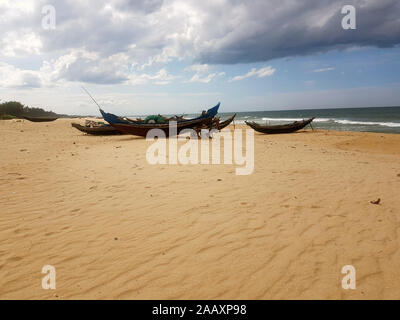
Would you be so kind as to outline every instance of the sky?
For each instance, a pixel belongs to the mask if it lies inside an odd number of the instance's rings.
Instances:
[[[97,107],[81,88],[86,88],[106,111],[122,115],[139,115],[157,113],[195,113],[221,102],[220,112],[305,109],[312,108],[400,106],[400,0],[309,0],[305,1],[283,0],[254,0],[250,1],[228,0],[79,0],[9,0],[0,0],[0,101],[19,101],[26,105],[65,114],[98,115]],[[352,5],[355,9],[355,29],[343,29],[342,22],[350,12],[341,13],[344,5]]]

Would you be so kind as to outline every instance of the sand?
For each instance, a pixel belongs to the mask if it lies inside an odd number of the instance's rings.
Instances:
[[[355,299],[400,299],[400,252],[399,248],[400,224],[400,135],[346,132],[307,131],[283,135],[269,135],[255,134],[255,167],[252,175],[235,176],[235,165],[149,165],[144,156],[150,143],[142,138],[130,136],[97,137],[84,135],[70,126],[71,119],[60,119],[50,123],[33,123],[26,121],[0,121],[0,299]],[[45,264],[56,267],[56,290],[42,290],[42,268]],[[344,290],[341,285],[343,265],[353,265],[356,269],[356,290]],[[381,202],[378,206],[369,202],[379,198]]]

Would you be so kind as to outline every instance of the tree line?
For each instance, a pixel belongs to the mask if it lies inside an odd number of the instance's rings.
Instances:
[[[2,119],[13,118],[20,118],[24,116],[41,117],[54,117],[59,115],[51,111],[46,111],[41,108],[29,107],[24,105],[19,102],[13,101],[6,102],[0,103],[0,116]]]

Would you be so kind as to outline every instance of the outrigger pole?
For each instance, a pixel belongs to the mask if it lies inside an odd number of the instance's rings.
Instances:
[[[95,103],[98,107],[101,111],[101,107],[100,106],[96,101],[84,87],[82,85],[82,88],[89,96]]]

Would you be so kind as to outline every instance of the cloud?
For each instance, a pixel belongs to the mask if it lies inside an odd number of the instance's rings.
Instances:
[[[206,64],[195,64],[190,66],[186,68],[185,67],[185,71],[190,71],[202,73],[200,72],[207,72],[209,70],[209,66]]]
[[[23,70],[16,68],[9,64],[0,61],[0,87],[5,88],[35,88],[41,86],[41,82],[40,73],[36,71],[32,70]]]
[[[153,12],[159,9],[162,5],[164,1],[162,0],[129,0],[123,1],[119,0],[121,1],[116,1],[115,7],[121,11],[140,11],[146,14]]]
[[[18,31],[12,31],[6,32],[3,36],[0,41],[1,44],[0,49],[2,55],[8,57],[18,57],[35,54],[38,55],[42,47],[42,43],[39,37],[34,33],[28,30],[20,30]]]
[[[202,76],[198,73],[197,73],[194,75],[192,77],[189,81],[190,82],[209,83],[210,82],[215,78],[219,76],[225,76],[225,72],[221,72],[217,73],[213,73],[209,74],[206,76],[200,77]]]
[[[40,70],[24,70],[4,62],[0,62],[0,87],[7,88],[20,88],[51,87],[76,82],[83,82],[95,84],[123,84],[136,85],[149,83],[153,83],[159,85],[164,85],[168,84],[177,77],[168,73],[166,69],[162,68],[153,74],[136,72],[133,70],[134,66],[130,65],[128,56],[122,54],[118,54],[105,58],[101,58],[97,53],[85,51],[84,49],[77,49],[56,59],[44,62]]]
[[[41,72],[47,83],[52,83],[60,80],[65,81],[72,81],[102,84],[113,84],[122,83],[128,80],[129,68],[127,61],[128,57],[123,54],[116,54],[102,59],[97,52],[89,52],[83,49],[75,49],[69,53],[51,61],[45,61],[41,69]]]
[[[318,72],[323,72],[332,71],[336,69],[333,67],[327,67],[325,68],[321,68],[313,70],[313,72],[320,73]]]
[[[252,68],[249,72],[243,75],[236,76],[229,80],[229,82],[239,81],[247,78],[254,77],[262,78],[267,76],[271,76],[275,73],[276,69],[275,69],[270,66],[266,66],[268,67],[261,68],[257,70],[256,68]]]
[[[95,0],[75,1],[53,0],[52,4],[56,10],[56,30],[44,30],[41,25],[42,7],[48,4],[48,0],[2,1],[0,3],[0,10],[3,14],[0,20],[0,61],[19,59],[42,59],[42,70],[49,68],[53,81],[77,81],[102,84],[137,83],[144,80],[168,83],[172,78],[161,80],[150,79],[154,73],[135,74],[139,70],[160,70],[168,63],[175,60],[185,60],[194,61],[190,71],[198,73],[192,80],[206,83],[213,76],[205,74],[211,64],[230,64],[260,62],[280,58],[293,57],[349,48],[370,46],[381,47],[392,47],[400,44],[400,2],[396,0],[373,1],[369,0],[310,0],[306,1],[280,0],[246,2],[235,0],[169,0]],[[353,4],[356,8],[357,30],[343,30],[341,9],[344,4]],[[232,81],[241,80],[243,76],[237,76]],[[89,52],[92,56],[85,55],[82,51]],[[21,68],[14,60],[14,67]],[[61,64],[68,61],[68,66]]]
[[[196,72],[191,78],[190,80],[185,82],[190,82],[195,83],[193,82],[204,83],[210,83],[213,79],[217,77],[221,77],[225,76],[225,72],[222,72],[206,73],[210,70],[209,65],[205,64],[194,64],[184,69],[185,71],[190,72]]]
[[[153,75],[145,74],[137,74],[139,75],[134,74],[130,75],[129,79],[128,84],[141,84],[146,83],[149,81],[154,81],[155,84],[160,85],[165,85],[170,83],[173,79],[177,78],[177,77],[170,74],[163,68],[162,69],[157,72],[157,73]]]
[[[300,56],[326,52],[332,50],[342,50],[347,48],[371,46],[385,48],[400,45],[400,2],[396,0],[373,1],[369,0],[349,0],[329,1],[312,0],[306,1],[276,0],[268,1],[259,0],[246,4],[236,1],[225,2],[224,6],[229,9],[225,11],[223,19],[217,19],[217,14],[222,11],[213,9],[204,22],[205,27],[202,34],[207,40],[198,52],[198,59],[199,63],[218,64],[227,64],[257,62],[280,58]],[[349,3],[356,7],[356,30],[344,30],[340,24],[344,16],[341,12],[341,8]]]
[[[45,61],[40,69],[40,73],[43,81],[43,85],[50,86],[55,83],[70,82],[83,82],[95,84],[125,84],[134,85],[145,84],[151,82],[160,85],[169,84],[176,76],[169,74],[164,67],[154,74],[141,73],[137,73],[135,69],[136,64],[131,61],[128,55],[121,53],[115,54],[104,58],[95,52],[91,52],[81,49],[72,50],[70,53],[49,61]]]

